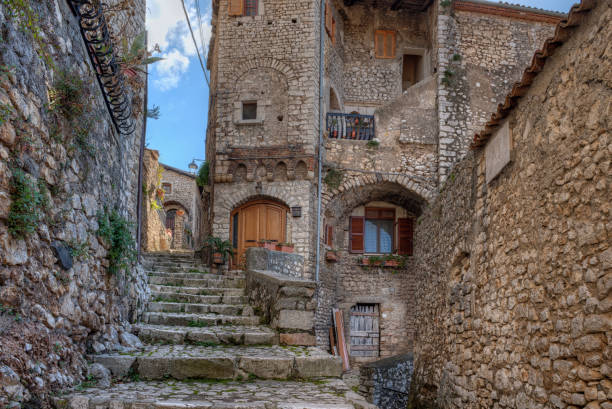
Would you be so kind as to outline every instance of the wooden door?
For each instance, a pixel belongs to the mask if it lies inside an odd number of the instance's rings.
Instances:
[[[234,211],[231,218],[232,223],[230,236],[234,238],[234,247],[237,253],[234,259],[234,263],[238,263],[247,249],[258,245],[258,241],[263,240],[268,240],[278,243],[286,241],[286,219],[288,209],[284,206],[275,202],[265,201],[256,201],[247,204]]]
[[[351,307],[350,328],[350,354],[354,357],[379,357],[379,306],[376,304],[358,304]]]

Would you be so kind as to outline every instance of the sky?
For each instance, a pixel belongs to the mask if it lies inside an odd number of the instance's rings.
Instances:
[[[180,0],[147,0],[147,24],[149,49],[158,43],[161,53],[156,54],[166,59],[149,67],[149,108],[160,106],[160,118],[156,120],[149,119],[147,123],[147,147],[160,151],[160,162],[184,170],[189,170],[187,166],[193,159],[205,159],[205,140],[208,106],[208,89],[186,21]],[[208,44],[211,34],[211,0],[185,0],[192,26],[203,58],[206,58]],[[580,0],[510,0],[511,3],[563,12],[568,12],[571,6]],[[201,20],[200,26],[197,16],[196,7],[199,3]]]

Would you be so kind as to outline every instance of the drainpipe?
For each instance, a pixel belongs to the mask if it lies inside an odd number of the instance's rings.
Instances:
[[[320,265],[320,258],[321,216],[322,186],[322,157],[323,135],[323,100],[324,84],[323,80],[324,68],[324,42],[325,20],[325,0],[320,0],[320,41],[319,45],[320,49],[319,86],[319,125],[317,166],[318,170],[317,215],[316,244],[316,260],[315,281],[319,283]]]

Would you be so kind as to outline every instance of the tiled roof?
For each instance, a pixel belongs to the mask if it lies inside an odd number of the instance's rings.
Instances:
[[[164,169],[178,173],[191,178],[195,178],[197,176],[194,174],[177,168],[161,163],[160,164]]]
[[[474,149],[485,145],[488,140],[502,122],[512,111],[517,104],[519,99],[526,94],[537,76],[544,68],[547,58],[553,55],[557,48],[569,39],[572,33],[572,29],[580,25],[582,21],[582,16],[589,11],[597,4],[597,0],[581,0],[581,4],[575,4],[571,9],[566,19],[562,20],[556,27],[554,36],[546,41],[542,49],[536,52],[529,67],[524,72],[521,81],[515,84],[503,103],[498,105],[497,111],[492,114],[491,118],[486,124],[483,130],[475,135],[472,147]]]
[[[514,4],[500,2],[500,3],[482,0],[455,0],[453,4],[454,10],[494,15],[515,19],[531,21],[552,24],[558,24],[561,19],[565,18],[567,14]]]

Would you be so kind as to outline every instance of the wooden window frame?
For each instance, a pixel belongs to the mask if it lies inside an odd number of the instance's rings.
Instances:
[[[397,250],[399,255],[412,256],[414,248],[414,231],[415,219],[412,217],[406,217],[404,218],[398,218],[397,223],[398,231]],[[408,237],[408,249],[403,249],[401,245],[403,238],[400,225],[404,223],[408,224],[410,231],[410,237]]]
[[[378,59],[392,59],[396,58],[397,33],[393,30],[389,30],[377,29],[374,34],[374,45],[375,57]],[[387,46],[386,48],[387,41],[392,41],[392,52],[390,56],[386,54]],[[382,35],[383,41],[382,47],[383,53],[382,55],[378,55],[379,43],[379,39]]]
[[[396,208],[374,207],[366,207],[364,214],[364,231],[363,235],[364,245],[364,254],[393,254],[396,248]],[[365,245],[365,238],[366,234],[365,223],[368,220],[390,220],[393,222],[392,235],[391,251],[388,253],[384,253],[380,252],[380,228],[381,227],[377,226],[377,252],[371,253],[366,252]],[[379,214],[375,217],[368,217],[368,212],[376,212]],[[384,212],[392,212],[394,216],[383,216]]]
[[[361,216],[351,216],[349,219],[349,252],[356,254],[363,254],[365,250],[365,217]],[[362,233],[355,233],[354,230],[353,225],[356,220],[360,220],[362,227]],[[354,249],[354,241],[361,239],[361,249]]]
[[[234,17],[257,16],[259,12],[259,0],[228,0],[228,15]]]
[[[259,0],[242,0],[244,1],[243,10],[243,15],[246,16],[258,16]],[[252,14],[249,14],[249,10],[252,10]]]
[[[164,191],[164,192],[168,194],[172,194],[172,184],[170,183],[162,183],[161,187]]]

